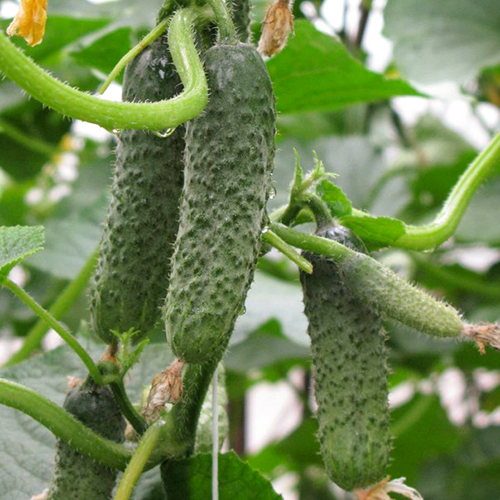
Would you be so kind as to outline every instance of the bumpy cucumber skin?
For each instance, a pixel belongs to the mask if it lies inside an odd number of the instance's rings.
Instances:
[[[54,474],[47,498],[47,500],[110,500],[118,471],[103,466],[79,453],[62,441],[58,441]],[[73,388],[67,395],[63,406],[71,414],[97,433],[108,439],[121,443],[124,439],[125,422],[109,388],[105,386],[97,386],[91,379],[78,387]]]
[[[251,17],[252,5],[251,0],[232,0],[232,15],[237,34],[240,41],[244,43],[249,43],[251,39]]]
[[[111,200],[101,241],[99,259],[91,285],[90,300],[92,327],[102,340],[110,344],[116,343],[116,339],[109,330],[124,332],[132,328],[141,332],[134,338],[137,342],[150,331],[161,317],[161,306],[167,291],[171,257],[178,227],[178,206],[183,183],[184,126],[180,126],[169,137],[161,138],[148,131],[126,130],[120,134],[117,148]],[[157,101],[174,96],[180,89],[180,81],[174,69],[168,49],[166,34],[156,40],[127,66],[122,94],[125,101]]]
[[[333,260],[311,253],[303,254],[315,266],[312,274],[300,273],[304,295],[305,313],[309,322],[308,332],[311,339],[312,357],[315,376],[315,394],[318,407],[319,438],[322,456],[330,479],[347,491],[369,486],[384,478],[391,446],[389,419],[385,338],[380,314],[367,306],[363,300],[351,293],[342,282],[338,265]],[[343,228],[327,228],[317,234],[342,243],[358,251],[362,249],[358,244],[349,243],[347,230]]]
[[[457,337],[461,335],[463,326],[461,317],[457,311],[449,305],[439,301],[400,278],[390,269],[365,255],[356,255],[342,263],[341,269],[344,282],[354,294],[385,315],[415,329],[427,334],[442,337]]]
[[[252,46],[240,43],[235,45],[218,45],[208,50],[204,59],[210,93],[209,102],[204,112],[188,124],[186,132],[185,181],[180,212],[181,218],[172,264],[171,280],[164,313],[165,317],[167,339],[174,353],[189,363],[201,363],[221,356],[226,347],[236,319],[242,311],[246,294],[251,283],[259,251],[274,158],[275,112],[272,85],[265,66],[260,56]]]

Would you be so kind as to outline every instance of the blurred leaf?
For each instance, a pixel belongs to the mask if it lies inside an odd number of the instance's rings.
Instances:
[[[401,71],[407,78],[424,83],[452,80],[461,83],[475,77],[481,68],[496,64],[500,61],[500,10],[497,0],[389,0],[385,10],[385,33],[394,44],[394,57]]]
[[[322,199],[329,207],[333,216],[338,217],[347,216],[351,214],[352,210],[352,205],[350,201],[342,190],[342,189],[325,179],[317,188],[318,193]]]
[[[277,335],[273,333],[267,333],[259,330],[249,335],[246,339],[239,343],[232,346],[224,361],[226,369],[238,372],[245,372],[252,369],[260,369],[287,360],[297,360],[308,359],[310,353],[308,347],[293,342],[280,332]]]
[[[283,52],[269,60],[267,64],[276,96],[277,109],[281,114],[311,111],[327,111],[362,102],[374,102],[398,95],[421,95],[407,83],[401,80],[389,80],[364,68],[361,64],[350,56],[346,48],[332,37],[320,32],[308,21],[300,20],[295,23],[295,36],[289,40],[287,48]]]
[[[455,237],[462,241],[482,242],[496,245],[500,245],[500,226],[498,222],[500,219],[500,205],[498,202],[500,195],[500,178],[495,178],[487,182],[475,195],[466,211],[464,216],[457,229]]]
[[[13,227],[0,227],[0,279],[4,278],[14,266],[26,258],[42,250],[44,246],[44,228],[41,226],[28,227],[30,226],[17,226]]]
[[[444,410],[441,406],[437,396],[430,396],[418,395],[409,402],[391,412],[391,426],[395,435],[394,448],[392,452],[392,462],[388,471],[392,477],[407,477],[409,485],[416,484],[419,471],[423,465],[439,456],[450,453],[458,449],[461,441],[460,430],[451,424]]]
[[[280,322],[285,335],[298,344],[304,346],[309,344],[309,340],[306,334],[307,326],[307,321],[303,313],[302,294],[300,286],[277,279],[258,271],[254,281],[247,297],[245,305],[246,311],[244,315],[239,317],[237,321],[232,341],[233,346],[262,325],[272,319],[276,319]]]
[[[373,249],[391,245],[396,240],[406,233],[405,225],[401,220],[385,217],[374,217],[369,215],[360,217],[347,215],[340,219],[340,223],[354,231],[360,237]]]
[[[240,460],[234,452],[219,454],[219,500],[274,500],[283,499],[273,489],[271,485],[260,473],[253,469],[246,463]],[[205,500],[211,497],[212,485],[211,475],[212,465],[212,454],[200,454],[189,459],[170,461],[162,472],[166,478],[166,488],[168,500]]]
[[[116,64],[131,48],[131,38],[132,30],[128,27],[124,27],[113,31],[94,41],[89,45],[69,53],[81,66],[89,66],[97,69],[107,75],[112,71]]]

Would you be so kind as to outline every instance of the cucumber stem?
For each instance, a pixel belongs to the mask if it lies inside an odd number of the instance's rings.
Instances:
[[[127,64],[163,33],[167,28],[171,18],[166,18],[156,26],[136,45],[122,57],[113,69],[103,84],[102,84],[97,93],[102,95],[109,86],[117,77]]]
[[[104,438],[91,430],[72,415],[48,399],[34,391],[22,385],[0,378],[0,404],[19,410],[33,418],[50,430],[53,434],[81,453],[96,460],[103,465],[120,470],[124,470],[131,456],[130,450],[113,441]]]
[[[120,481],[115,495],[114,500],[130,500],[135,486],[149,459],[157,445],[161,435],[161,428],[164,422],[160,420],[149,427],[140,441]]]
[[[400,237],[392,246],[416,250],[423,250],[435,248],[452,236],[456,229],[475,192],[484,181],[500,163],[500,133],[498,133],[489,144],[476,158],[462,175],[454,187],[439,213],[433,222],[420,226],[406,225],[406,234]]]
[[[287,243],[281,238],[277,234],[270,230],[265,230],[262,235],[262,239],[278,250],[287,257],[306,273],[311,274],[313,271],[313,266],[308,260],[304,258],[297,252]]]
[[[101,99],[80,91],[58,80],[38,66],[0,32],[0,70],[33,97],[49,107],[72,118],[79,119],[97,124],[109,130],[136,129],[162,130],[175,127],[197,116],[204,108],[208,99],[208,90],[204,71],[193,38],[192,26],[195,14],[192,9],[181,9],[176,13],[171,22],[168,36],[170,49],[175,66],[184,86],[184,91],[174,98],[154,103],[137,103],[115,102]]]
[[[20,299],[62,338],[75,352],[86,366],[90,374],[98,385],[103,385],[103,380],[102,375],[93,360],[87,352],[71,333],[46,310],[33,299],[27,292],[7,278],[2,284]]]
[[[148,428],[146,421],[142,416],[135,408],[131,402],[127,394],[122,380],[116,381],[109,384],[115,398],[116,402],[120,408],[121,411],[127,420],[132,426],[135,431],[140,435],[144,434]]]
[[[219,29],[219,33],[222,40],[226,39],[231,40],[236,39],[236,32],[234,24],[232,18],[231,13],[226,4],[223,0],[206,0],[213,10]]]
[[[98,253],[96,249],[84,265],[75,279],[69,283],[49,309],[48,312],[54,319],[59,320],[70,308],[75,302],[82,292],[86,285],[94,269]],[[49,329],[48,323],[44,320],[40,318],[27,335],[22,346],[9,360],[4,366],[10,366],[20,362],[26,359],[37,349],[38,349],[43,338]]]

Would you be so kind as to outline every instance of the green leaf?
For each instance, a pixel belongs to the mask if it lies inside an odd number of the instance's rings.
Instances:
[[[274,500],[283,499],[273,489],[270,483],[258,472],[253,469],[246,463],[240,460],[234,452],[219,455],[219,500]],[[189,459],[170,461],[165,471],[167,496],[169,500],[205,500],[211,498],[212,483],[211,478],[212,458],[211,454],[201,454]]]
[[[41,226],[27,227],[29,226],[16,226],[12,227],[0,227],[0,279],[3,280],[14,266],[26,258],[42,250],[44,245],[44,228]]]
[[[340,223],[351,229],[366,242],[372,247],[379,247],[389,246],[399,238],[406,233],[405,226],[403,222],[397,219],[386,217],[375,217],[367,214],[361,217],[357,216],[345,216],[340,219]]]
[[[350,56],[346,48],[335,39],[316,30],[309,21],[300,20],[295,23],[295,36],[290,40],[286,49],[267,63],[276,96],[277,109],[281,114],[311,111],[329,111],[357,103],[378,101],[398,95],[422,95],[408,84],[400,79],[389,80],[364,68],[361,64]]]
[[[89,45],[69,53],[81,66],[89,66],[97,69],[106,74],[110,73],[113,69],[118,61],[131,49],[131,40],[132,28],[126,27],[113,31],[94,41]]]
[[[385,34],[394,44],[394,58],[401,71],[407,78],[424,83],[430,83],[445,80],[451,80],[462,83],[476,76],[480,69],[500,62],[500,8],[497,0],[389,0],[385,10]]]
[[[329,207],[333,216],[338,217],[347,216],[351,214],[352,210],[352,204],[341,188],[340,188],[327,180],[323,180],[317,188],[317,192],[323,200]]]

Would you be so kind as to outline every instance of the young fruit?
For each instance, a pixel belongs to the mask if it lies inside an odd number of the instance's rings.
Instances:
[[[242,312],[246,295],[252,280],[259,249],[270,185],[274,154],[275,114],[272,85],[264,63],[252,45],[240,44],[216,45],[206,52],[205,65],[210,92],[209,102],[204,112],[188,124],[186,131],[185,181],[180,212],[180,224],[173,257],[169,290],[164,311],[167,339],[175,355],[189,363],[202,363],[222,356],[238,315]]]
[[[117,471],[106,467],[79,453],[62,441],[58,441],[56,454],[54,475],[46,500],[110,500],[115,483]],[[67,395],[63,407],[92,430],[106,438],[121,443],[124,439],[125,422],[110,390],[107,386],[97,386],[90,376],[83,384],[73,387]]]
[[[319,438],[321,451],[328,475],[337,484],[346,490],[358,489],[374,484],[384,478],[391,445],[389,430],[389,419],[385,339],[381,314],[368,306],[364,300],[352,293],[343,283],[338,264],[329,258],[310,253],[303,254],[315,266],[312,274],[301,273],[305,310],[309,323],[308,332],[311,339],[312,358],[315,375],[315,394],[318,407]],[[339,227],[321,229],[317,235],[337,241],[358,251],[362,249],[347,229]]]
[[[178,205],[183,183],[184,126],[180,126],[166,137],[160,137],[149,131],[126,130],[119,135],[112,189],[112,195],[100,247],[99,259],[91,286],[91,319],[94,330],[104,342],[114,344],[117,340],[110,330],[124,332],[132,328],[140,332],[134,339],[139,340],[151,330],[161,315],[161,305],[167,291],[171,257],[178,226]],[[126,101],[157,101],[174,96],[179,90],[179,80],[172,63],[167,44],[167,37],[163,34],[127,65],[122,95]]]
[[[367,304],[387,316],[424,333],[440,337],[459,337],[463,331],[463,324],[459,313],[451,306],[435,299],[430,295],[398,277],[393,271],[366,255],[356,254],[342,262],[341,267],[342,278],[349,290]]]

